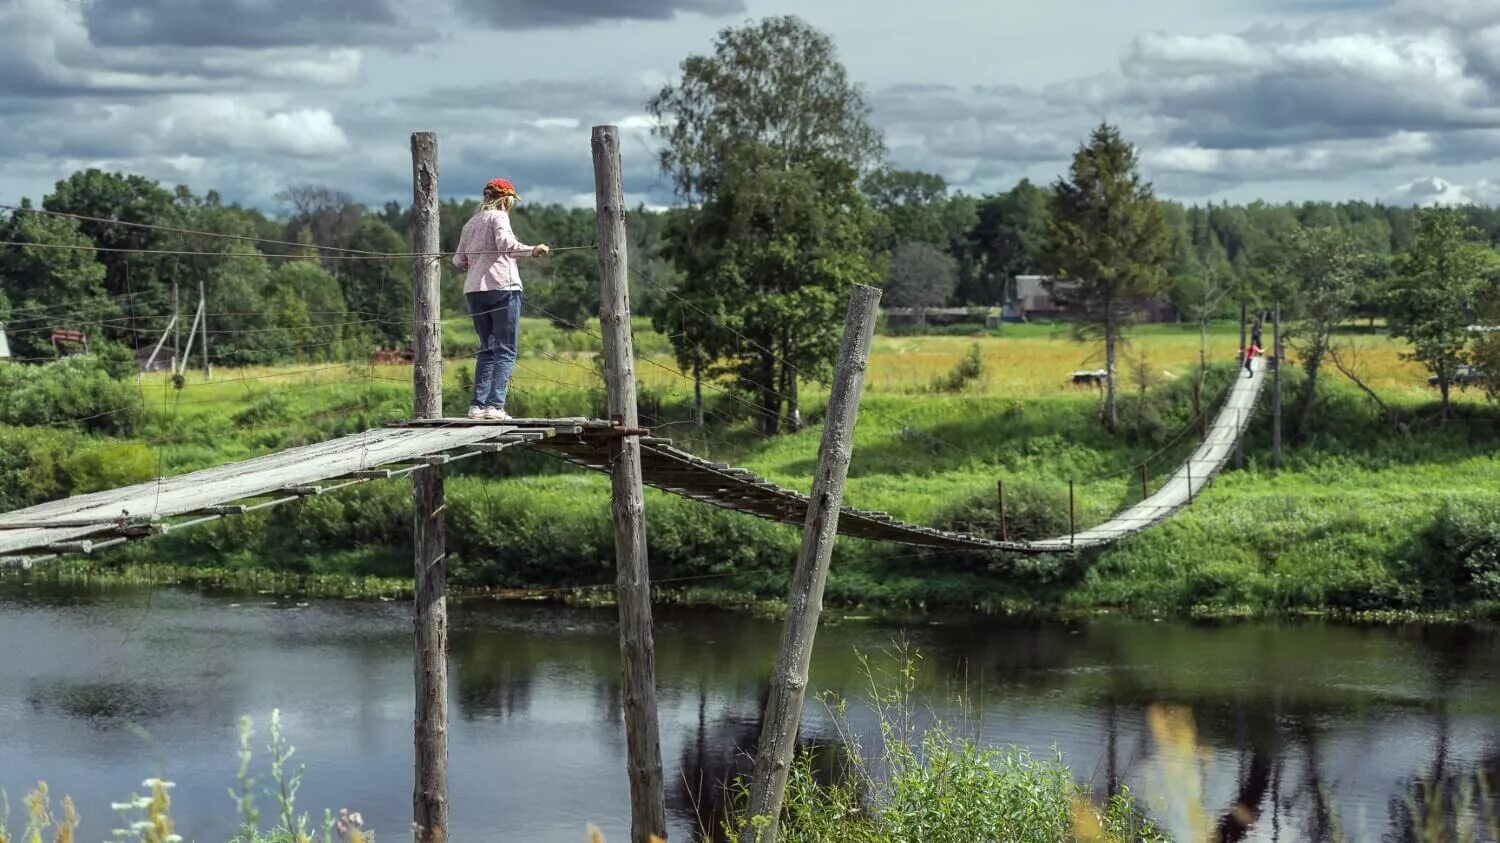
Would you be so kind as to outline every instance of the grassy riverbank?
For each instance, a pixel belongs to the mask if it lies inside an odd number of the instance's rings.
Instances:
[[[842,540],[827,594],[833,603],[907,609],[946,605],[1000,610],[1113,608],[1222,614],[1285,611],[1490,611],[1500,594],[1497,463],[1500,412],[1474,393],[1458,395],[1459,418],[1445,426],[1423,420],[1435,404],[1421,371],[1400,359],[1401,348],[1382,336],[1360,336],[1357,367],[1368,384],[1409,422],[1404,433],[1395,431],[1372,401],[1336,372],[1326,372],[1309,437],[1287,448],[1283,470],[1271,470],[1268,401],[1247,448],[1247,470],[1225,473],[1194,507],[1165,525],[1100,552],[1073,557],[977,557]],[[877,337],[846,496],[851,503],[922,523],[998,533],[994,483],[1004,479],[1011,535],[1031,537],[1067,532],[1068,481],[1076,481],[1079,526],[1094,523],[1139,497],[1143,460],[1150,476],[1165,476],[1191,447],[1192,387],[1200,342],[1196,331],[1167,325],[1140,328],[1121,379],[1123,432],[1111,437],[1096,422],[1097,393],[1068,386],[1069,371],[1096,366],[1088,350],[1047,325],[1008,327],[1000,336]],[[0,465],[21,493],[39,498],[202,467],[357,431],[408,413],[409,369],[328,363],[220,372],[209,382],[191,374],[181,391],[156,377],[129,391],[137,421],[126,437],[31,427],[0,429],[17,465]],[[612,581],[606,481],[542,455],[512,453],[455,465],[448,486],[452,578],[464,588],[575,588]],[[339,578],[405,577],[409,564],[409,483],[375,483],[131,545],[101,558],[106,566],[156,563],[234,571],[261,570]],[[648,491],[647,506],[654,576],[684,598],[780,597],[799,540],[797,530]],[[662,338],[638,326],[643,396],[659,432],[700,455],[745,465],[782,484],[806,489],[816,454],[823,395],[818,384],[803,384],[804,415],[813,426],[799,434],[768,438],[756,434],[745,402],[708,388],[709,426],[691,426],[691,383],[677,374]],[[512,412],[540,416],[592,414],[601,399],[592,336],[527,322]],[[1232,375],[1237,334],[1227,326],[1210,333],[1208,397],[1220,395]],[[449,326],[448,404],[459,412],[468,378],[467,335],[458,323]],[[956,369],[977,343],[984,366],[961,393],[935,391],[934,383]],[[1288,371],[1286,407],[1289,437],[1303,380]]]

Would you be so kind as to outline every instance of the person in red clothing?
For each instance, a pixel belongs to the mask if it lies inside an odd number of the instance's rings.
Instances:
[[[1252,339],[1244,355],[1244,366],[1246,373],[1246,377],[1253,377],[1252,360],[1256,357],[1262,355],[1263,351],[1258,344],[1258,339]]]

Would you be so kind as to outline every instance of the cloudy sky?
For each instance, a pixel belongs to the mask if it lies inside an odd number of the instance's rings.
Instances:
[[[1188,201],[1338,199],[1500,202],[1500,35],[1498,0],[1134,0],[544,0],[0,0],[0,202],[44,194],[56,180],[85,165],[125,170],[272,209],[272,195],[293,180],[333,184],[366,201],[409,200],[409,132],[438,131],[443,193],[474,193],[488,176],[506,175],[532,200],[584,202],[591,191],[588,126],[616,122],[625,133],[626,187],[632,201],[667,203],[671,196],[656,171],[644,99],[672,76],[685,54],[708,51],[718,29],[770,14],[796,13],[833,35],[852,76],[864,85],[895,164],[938,172],[973,194],[1007,187],[1022,177],[1051,182],[1088,129],[1103,119],[1122,124],[1161,193]]]

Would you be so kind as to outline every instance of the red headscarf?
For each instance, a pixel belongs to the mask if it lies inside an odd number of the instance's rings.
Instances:
[[[485,190],[486,194],[493,194],[497,196],[510,196],[520,198],[513,184],[509,180],[502,178],[495,178],[486,183]]]

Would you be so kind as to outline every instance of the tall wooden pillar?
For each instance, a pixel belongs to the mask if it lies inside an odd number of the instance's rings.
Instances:
[[[413,817],[420,843],[445,843],[448,831],[448,718],[446,566],[443,471],[439,466],[425,466],[413,471],[414,537],[414,649],[415,701],[414,724],[415,762]],[[413,176],[412,237],[414,311],[414,417],[437,418],[442,416],[439,202],[436,134],[420,131],[411,136]]]
[[[633,843],[647,843],[653,835],[667,837],[654,664],[654,643],[639,439],[630,434],[611,439],[610,455],[623,684]],[[596,189],[597,229],[601,287],[600,317],[609,418],[617,425],[630,430],[638,426],[638,413],[629,299],[627,245],[618,130],[616,126],[594,126],[591,139]]]

